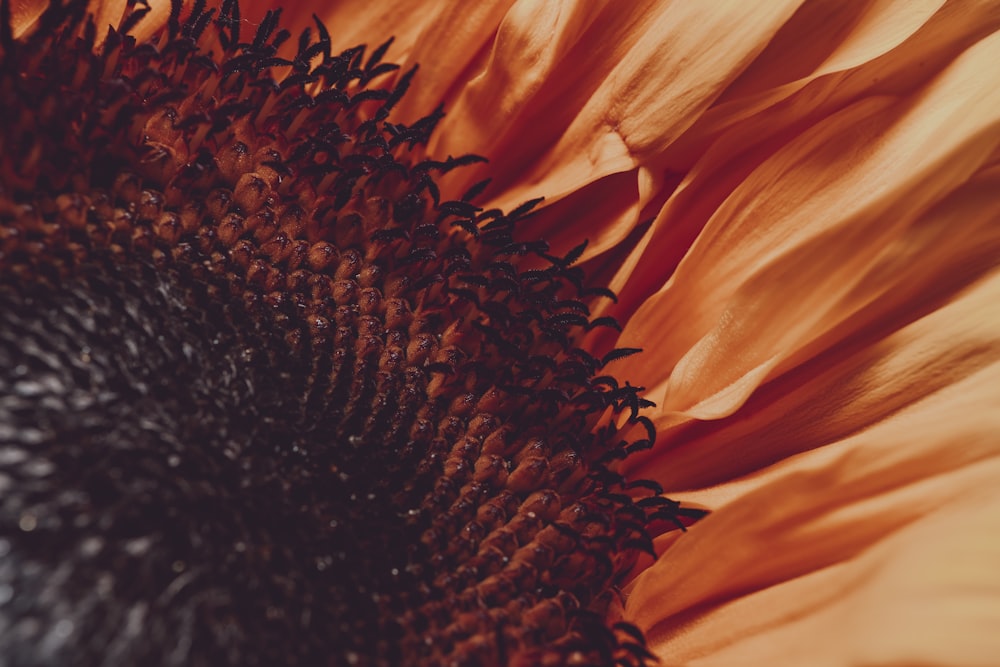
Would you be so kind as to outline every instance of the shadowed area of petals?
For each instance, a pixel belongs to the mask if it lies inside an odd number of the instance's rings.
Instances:
[[[854,105],[810,129],[755,170],[715,213],[664,289],[646,301],[629,322],[622,340],[658,340],[660,366],[623,362],[623,373],[650,387],[660,385],[666,391],[660,408],[700,418],[717,418],[733,412],[759,384],[815,340],[872,302],[890,276],[869,274],[885,248],[906,233],[921,214],[987,164],[1000,141],[997,88],[983,85],[983,64],[1000,57],[1000,38],[988,38],[969,51],[927,89],[909,100],[873,99]],[[672,367],[668,385],[660,384]]]
[[[670,664],[714,665],[753,664],[798,665],[886,664],[987,665],[997,653],[996,639],[981,629],[996,625],[1000,584],[995,573],[1000,448],[995,438],[1000,422],[995,406],[1000,398],[1000,363],[993,364],[932,394],[867,431],[837,443],[788,460],[745,481],[742,489],[635,581],[625,615],[648,630],[653,647]],[[995,300],[996,279],[989,288]]]

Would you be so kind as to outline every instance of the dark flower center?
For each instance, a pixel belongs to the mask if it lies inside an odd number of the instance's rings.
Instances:
[[[15,42],[5,14],[0,21],[0,420],[0,650],[16,665],[339,665],[642,664],[647,655],[635,628],[611,622],[618,586],[655,534],[697,515],[662,497],[654,483],[624,483],[612,463],[653,442],[638,389],[601,373],[603,365],[632,350],[617,350],[599,360],[575,345],[585,330],[612,322],[589,320],[587,303],[605,292],[587,289],[572,257],[552,257],[543,242],[518,240],[517,227],[537,201],[506,214],[472,204],[484,183],[457,200],[443,201],[435,178],[478,158],[428,159],[422,149],[441,112],[407,126],[388,119],[414,74],[380,62],[387,44],[366,58],[362,47],[334,55],[321,22],[291,49],[273,11],[252,35],[242,35],[238,4],[228,0],[217,11],[198,1],[186,16],[176,2],[170,24],[148,44],[127,34],[147,9],[135,2],[130,17],[95,50],[96,31],[81,2],[53,3],[32,35]]]

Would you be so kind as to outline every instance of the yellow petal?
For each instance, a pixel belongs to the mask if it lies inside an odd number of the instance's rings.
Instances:
[[[795,356],[819,351],[805,348],[879,297],[889,276],[872,274],[886,248],[906,235],[921,215],[987,164],[1000,142],[1000,88],[984,82],[984,66],[1000,58],[1000,36],[992,36],[973,47],[927,88],[905,99],[877,98],[861,101],[808,130],[753,171],[715,213],[664,289],[646,301],[632,318],[622,338],[627,346],[641,340],[656,340],[662,352],[660,367],[626,362],[618,371],[651,387],[671,373],[662,393],[662,409],[701,418],[716,418],[733,412],[760,383],[793,363]]]
[[[625,616],[647,630],[654,650],[669,664],[720,665],[990,664],[1000,652],[1000,637],[990,630],[1000,619],[1000,578],[995,567],[1000,523],[1000,411],[1000,363],[995,361],[859,434],[783,462],[752,477],[710,516],[684,536],[651,568],[634,581]],[[997,296],[1000,279],[995,276],[972,300]],[[993,312],[990,341],[983,343],[996,348],[1000,325]]]

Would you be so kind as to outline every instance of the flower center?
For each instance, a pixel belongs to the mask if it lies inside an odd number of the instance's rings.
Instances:
[[[177,2],[169,26],[148,44],[128,36],[141,7],[94,52],[94,25],[84,18],[85,3],[53,4],[32,35],[16,43],[4,28],[0,71],[0,356],[0,554],[0,618],[5,652],[17,661],[86,664],[641,664],[647,657],[635,628],[610,622],[618,586],[655,533],[684,513],[650,484],[625,485],[612,464],[654,437],[637,389],[599,372],[623,350],[598,360],[575,343],[592,326],[586,304],[594,297],[570,258],[550,257],[543,242],[519,241],[515,228],[537,201],[506,214],[473,205],[479,186],[457,200],[442,201],[436,177],[478,158],[428,160],[422,150],[440,112],[407,126],[388,119],[413,77],[356,48],[334,56],[323,24],[302,36],[293,59],[277,55],[288,37],[270,12],[254,35],[242,42],[239,6],[227,0],[218,12],[198,4],[183,18]]]

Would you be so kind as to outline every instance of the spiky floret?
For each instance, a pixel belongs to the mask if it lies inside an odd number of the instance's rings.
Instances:
[[[100,46],[84,2],[53,3],[31,35],[14,41],[4,2],[0,36],[0,364],[0,550],[0,635],[13,664],[360,664],[641,664],[648,656],[634,627],[607,624],[617,586],[656,532],[698,515],[662,497],[655,484],[624,484],[612,464],[654,438],[639,390],[600,372],[629,349],[596,358],[575,344],[593,322],[575,256],[550,257],[543,242],[518,240],[515,228],[537,201],[506,213],[473,205],[482,183],[457,200],[443,202],[435,178],[479,158],[428,159],[422,149],[441,111],[408,126],[388,120],[414,75],[382,62],[386,44],[366,58],[362,47],[335,55],[321,21],[291,46],[273,11],[247,36],[236,1],[213,10],[198,2],[185,14],[176,2],[168,27],[144,44],[127,34],[147,9],[136,1],[120,30],[110,29]]]

